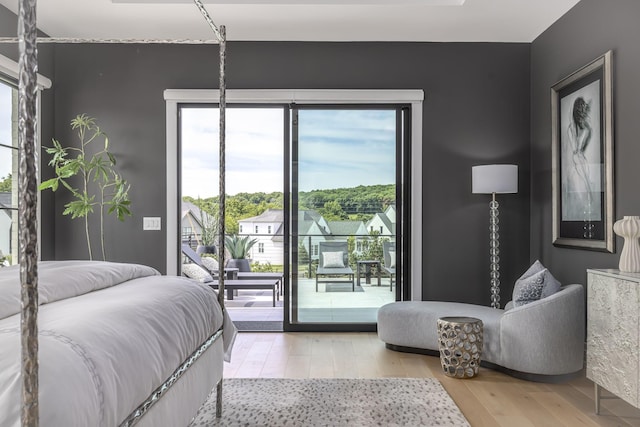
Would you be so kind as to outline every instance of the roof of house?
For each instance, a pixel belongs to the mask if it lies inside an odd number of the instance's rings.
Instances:
[[[361,221],[355,221],[346,220],[342,221],[329,221],[328,223],[331,235],[342,236],[349,236],[358,234],[362,226],[364,229],[364,223]],[[363,232],[366,236],[366,227]]]
[[[384,213],[387,215],[389,215],[389,213],[393,213],[395,216],[396,211],[396,207],[395,204],[391,204],[385,209]]]
[[[271,240],[274,241],[283,241],[284,237],[284,225],[285,224],[281,223],[276,230]]]
[[[181,220],[185,220],[186,216],[190,214],[197,223],[198,227],[203,227],[204,225],[202,220],[201,213],[205,215],[205,217],[209,219],[208,224],[210,224],[213,222],[214,218],[206,212],[202,211],[199,207],[192,203],[186,201],[182,201],[181,210]]]
[[[185,220],[185,218],[189,213],[198,223],[198,225],[202,226],[202,220],[200,214],[200,208],[192,203],[186,201],[182,201],[181,210],[181,219]]]
[[[306,220],[304,221],[298,221],[298,232],[299,236],[304,236],[310,234],[311,230],[314,225],[316,226],[320,235],[327,237],[329,236],[329,232],[328,232],[321,226],[315,221],[311,220]],[[316,235],[319,233],[315,232],[312,234]]]
[[[282,209],[268,209],[261,214],[257,216],[242,219],[237,222],[263,222],[272,223],[283,222],[284,218]]]
[[[0,207],[5,208],[11,208],[12,204],[12,193],[10,192],[0,192]]]
[[[301,210],[299,211],[298,220],[301,221],[305,221],[310,220],[314,221],[318,221],[323,218],[322,217],[317,211],[313,210]]]

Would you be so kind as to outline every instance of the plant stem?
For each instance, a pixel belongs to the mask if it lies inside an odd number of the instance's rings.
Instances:
[[[88,220],[88,216],[85,216],[85,230],[88,248],[89,260],[92,260],[92,253],[90,241],[89,227]]]
[[[90,237],[89,225],[88,214],[83,218],[85,218],[85,230],[88,248],[89,260],[93,260],[92,253]],[[85,150],[84,133],[84,129],[81,127],[79,131],[80,138],[81,144],[80,143],[83,161],[86,161]],[[84,192],[85,197],[88,193],[88,177],[85,165],[82,168]]]
[[[101,194],[100,207],[100,229],[101,245],[103,261],[106,261],[106,254],[104,240],[104,186],[100,185]]]

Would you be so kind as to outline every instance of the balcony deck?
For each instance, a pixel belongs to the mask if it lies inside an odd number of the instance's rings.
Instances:
[[[350,284],[333,284],[329,286],[332,290],[327,293],[324,282],[319,285],[319,291],[315,292],[315,279],[299,279],[299,305],[298,309],[299,321],[305,323],[375,323],[379,306],[395,301],[395,285],[392,293],[389,289],[389,277],[382,277],[381,286],[377,286],[377,278],[372,276],[370,285],[365,283],[365,278],[361,277],[361,287],[356,287],[356,291],[352,293]],[[241,322],[282,322],[284,317],[283,296],[276,304],[275,308],[271,307],[272,298],[271,291],[265,290],[239,290],[233,301],[224,302],[233,321]]]

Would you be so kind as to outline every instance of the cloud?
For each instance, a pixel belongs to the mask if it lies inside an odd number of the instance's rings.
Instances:
[[[395,111],[391,110],[301,110],[299,117],[300,128],[299,169],[299,187],[302,192],[316,189],[346,188],[361,185],[388,184],[395,182]]]
[[[395,183],[395,135],[395,110],[349,110],[300,110],[299,119],[299,189],[302,191]],[[262,192],[283,191],[284,116],[281,108],[228,108],[227,112],[226,135],[226,190],[229,195],[241,192]],[[184,195],[207,197],[218,194],[218,110],[213,108],[183,108],[181,128],[182,156],[182,187]]]
[[[284,135],[283,110],[274,108],[228,108],[226,120],[226,193],[231,194],[242,192],[263,192],[282,191],[283,183],[283,165]],[[183,167],[182,194],[187,195],[207,197],[218,195],[219,141],[219,117],[217,108],[184,108],[182,112],[182,161]]]

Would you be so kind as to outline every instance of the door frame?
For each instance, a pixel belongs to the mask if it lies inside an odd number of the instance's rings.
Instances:
[[[409,259],[411,283],[411,300],[422,301],[422,175],[422,131],[424,90],[418,89],[388,90],[308,89],[284,90],[274,89],[227,89],[225,101],[229,104],[400,104],[411,104],[411,170],[410,227],[411,233],[409,253]],[[179,129],[178,106],[183,103],[206,103],[217,104],[219,100],[219,89],[167,89],[163,92],[166,103],[166,215],[165,222],[166,244],[166,274],[177,275],[180,256],[180,242],[178,190]]]

